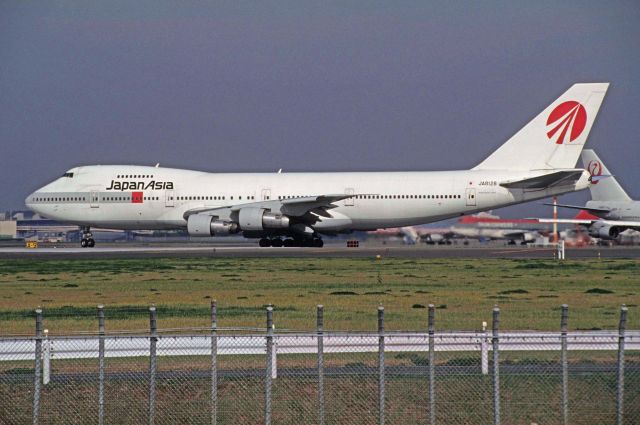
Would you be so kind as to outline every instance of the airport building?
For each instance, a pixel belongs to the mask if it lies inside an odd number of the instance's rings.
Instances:
[[[0,239],[15,239],[17,236],[17,222],[13,220],[4,220],[0,222]]]

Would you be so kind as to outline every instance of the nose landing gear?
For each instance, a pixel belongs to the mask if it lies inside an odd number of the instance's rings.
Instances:
[[[84,248],[88,247],[91,248],[95,246],[95,241],[92,237],[92,234],[89,227],[82,227],[82,232],[81,247]]]

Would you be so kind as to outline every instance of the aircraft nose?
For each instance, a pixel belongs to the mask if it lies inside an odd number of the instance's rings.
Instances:
[[[38,212],[34,210],[35,203],[34,201],[36,194],[37,191],[32,193],[25,198],[25,206],[29,209],[35,212]]]

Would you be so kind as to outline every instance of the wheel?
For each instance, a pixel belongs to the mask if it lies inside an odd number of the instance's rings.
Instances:
[[[313,240],[313,247],[322,248],[324,244],[323,240],[319,238]]]
[[[281,247],[283,246],[283,242],[282,239],[278,238],[276,238],[271,240],[271,245],[274,247]]]
[[[271,243],[269,239],[265,238],[261,238],[259,241],[259,246],[262,247],[267,247],[271,246]]]
[[[285,239],[283,243],[284,247],[293,247],[295,244],[294,240],[292,239]]]
[[[93,238],[89,238],[87,242],[87,246],[91,248],[95,246],[95,240]]]
[[[82,248],[86,248],[88,245],[88,240],[86,239],[82,239],[81,242],[81,246]]]

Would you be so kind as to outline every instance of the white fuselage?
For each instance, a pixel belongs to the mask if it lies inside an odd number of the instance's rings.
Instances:
[[[479,170],[432,172],[358,172],[296,173],[210,173],[188,170],[139,166],[109,165],[76,167],[56,180],[32,193],[25,201],[29,208],[49,218],[83,226],[133,230],[154,229],[177,229],[187,227],[185,212],[193,210],[238,205],[308,196],[346,194],[356,196],[335,202],[336,207],[328,212],[341,223],[335,229],[325,228],[328,232],[362,230],[417,225],[583,189],[588,185],[588,172],[578,183],[539,190],[507,189],[500,186],[501,182],[518,180],[539,175],[545,172],[523,171]]]

